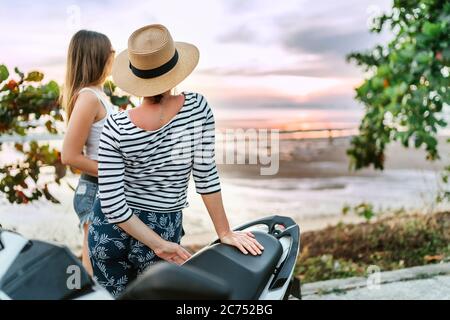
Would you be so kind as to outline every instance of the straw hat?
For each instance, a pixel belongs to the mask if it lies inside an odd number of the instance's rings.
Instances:
[[[165,92],[173,88],[187,77],[194,69],[198,63],[199,57],[199,51],[194,45],[182,42],[174,42],[167,28],[159,24],[153,24],[141,28],[132,33],[128,40],[128,49],[120,53],[116,58],[113,65],[112,74],[115,84],[123,90],[135,96],[144,97],[157,95]]]

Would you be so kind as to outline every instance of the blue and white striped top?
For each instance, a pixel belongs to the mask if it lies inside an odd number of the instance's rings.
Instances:
[[[157,212],[171,212],[180,210],[187,206],[187,191],[188,183],[192,170],[197,193],[206,194],[220,191],[220,182],[214,158],[215,123],[211,109],[203,96],[197,93],[183,93],[185,97],[184,104],[178,113],[164,126],[154,131],[150,131],[139,128],[131,122],[127,111],[123,111],[110,115],[105,124],[100,138],[98,164],[99,194],[102,210],[110,223],[122,223],[132,216],[131,208]]]

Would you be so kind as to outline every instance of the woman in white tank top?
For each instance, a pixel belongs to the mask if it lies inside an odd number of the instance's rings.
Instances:
[[[106,116],[101,119],[93,123],[92,123],[89,134],[88,138],[85,144],[85,154],[89,159],[98,161],[98,148],[99,144],[100,136],[102,132],[103,126],[106,120],[107,116]],[[80,89],[79,94],[83,92],[89,92],[95,96],[96,96],[98,100],[104,109],[107,115],[113,113],[113,107],[111,103],[107,99],[105,93],[98,88],[94,87],[87,87]]]
[[[68,51],[66,77],[64,87],[63,102],[67,115],[67,129],[64,139],[62,153],[62,162],[82,172],[73,200],[74,209],[78,216],[84,232],[83,242],[82,261],[85,268],[92,274],[92,268],[89,257],[87,243],[87,237],[89,224],[92,219],[92,209],[98,188],[97,172],[98,168],[97,160],[100,135],[107,117],[113,111],[113,107],[104,93],[102,88],[105,81],[109,75],[114,57],[114,51],[108,38],[103,34],[91,31],[81,30],[72,37]]]

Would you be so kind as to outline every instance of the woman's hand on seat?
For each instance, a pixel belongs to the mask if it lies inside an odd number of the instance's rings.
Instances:
[[[180,265],[184,263],[185,261],[191,257],[191,254],[179,244],[171,242],[164,240],[161,245],[154,249],[155,254],[162,259],[166,261]]]
[[[258,255],[262,254],[262,250],[265,248],[256,240],[254,235],[250,232],[240,231],[230,231],[219,238],[222,243],[237,247],[242,253],[247,254],[249,252],[253,255]]]

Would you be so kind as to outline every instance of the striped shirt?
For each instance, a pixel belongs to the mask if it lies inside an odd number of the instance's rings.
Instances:
[[[98,164],[99,194],[102,210],[110,223],[120,223],[129,219],[132,215],[131,208],[157,212],[171,212],[180,210],[188,206],[187,199],[187,187],[192,172],[197,193],[206,194],[220,191],[220,182],[214,158],[214,136],[215,124],[213,114],[207,102],[203,96],[197,93],[183,93],[185,97],[184,104],[178,113],[165,126],[153,131],[145,130],[136,126],[131,122],[127,111],[123,111],[110,115],[105,124],[100,138]]]

